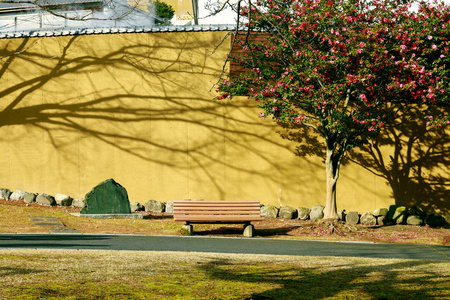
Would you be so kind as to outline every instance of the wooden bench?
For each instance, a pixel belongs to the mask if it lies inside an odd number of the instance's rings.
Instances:
[[[244,236],[248,237],[252,237],[254,233],[254,228],[251,224],[252,221],[260,221],[263,219],[260,215],[260,205],[259,201],[197,201],[183,200],[179,201],[174,201],[174,221],[184,221],[185,223],[184,227],[191,236],[193,232],[193,228],[191,224],[244,224]]]

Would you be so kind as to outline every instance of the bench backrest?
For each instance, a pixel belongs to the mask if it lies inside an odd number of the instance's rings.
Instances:
[[[213,221],[235,222],[258,221],[262,220],[260,213],[260,205],[259,201],[199,201],[182,200],[178,201],[174,201],[174,220],[179,221],[188,221],[196,222],[206,221],[204,222]]]

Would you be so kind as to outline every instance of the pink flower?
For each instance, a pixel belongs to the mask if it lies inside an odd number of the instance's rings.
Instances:
[[[437,49],[437,47],[434,43],[432,46],[432,49]]]

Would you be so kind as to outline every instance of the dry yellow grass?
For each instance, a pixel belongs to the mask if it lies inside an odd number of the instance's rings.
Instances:
[[[247,298],[278,299],[407,299],[412,292],[416,299],[444,299],[450,297],[450,262],[422,261],[415,260],[285,256],[214,254],[167,252],[72,251],[52,250],[0,250],[1,299],[115,299],[243,299]]]
[[[252,255],[233,255],[167,252],[26,250],[0,250],[0,299],[221,299],[304,299],[408,299],[412,293],[416,299],[450,299],[450,262],[438,261],[325,257],[303,257]],[[137,220],[103,220],[75,217],[69,214],[77,210],[67,208],[26,206],[21,203],[0,201],[0,231],[4,233],[21,232],[45,232],[44,228],[34,225],[28,218],[32,216],[54,216],[67,226],[89,233],[170,234],[179,236],[181,224],[164,215],[149,215],[147,219]],[[260,237],[335,240],[367,240],[432,244],[444,244],[448,242],[449,230],[424,227],[396,226],[381,228],[367,228],[359,226],[346,231],[343,224],[335,224],[334,233],[328,232],[329,224],[290,220],[268,219],[256,225]],[[195,231],[200,235],[242,236],[242,229],[235,226],[195,225]]]
[[[450,245],[450,229],[401,225],[380,227],[348,226],[343,223],[335,223],[331,228],[329,223],[295,220],[288,220],[268,218],[264,221],[255,223],[257,237],[317,240],[366,241],[390,243],[403,243],[441,245]],[[0,200],[0,232],[7,233],[49,232],[44,228],[33,224],[29,218],[35,216],[56,217],[65,225],[85,233],[130,234],[153,235],[181,235],[181,223],[173,221],[173,217],[163,214],[151,214],[145,213],[145,219],[132,220],[114,219],[96,219],[72,216],[69,212],[80,212],[75,208],[45,207],[34,205],[27,206],[22,202],[17,202]],[[235,236],[242,236],[242,225],[195,225],[194,230],[196,235]]]

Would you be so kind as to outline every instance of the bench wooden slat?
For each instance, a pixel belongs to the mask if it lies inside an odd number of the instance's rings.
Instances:
[[[177,208],[177,213],[187,213],[204,212],[205,214],[212,213],[234,213],[238,214],[240,213],[244,214],[249,213],[258,213],[260,212],[260,208],[244,208],[240,207],[240,208],[215,209],[208,207],[203,208],[199,207],[191,208],[183,207],[181,208]]]
[[[175,220],[180,216],[183,216],[198,215],[213,216],[217,218],[221,218],[219,217],[224,216],[236,215],[246,217],[252,217],[259,216],[260,218],[260,214],[258,213],[238,213],[234,212],[224,213],[212,213],[204,214],[204,213],[200,211],[201,212],[196,211],[198,212],[185,213],[187,212],[181,212],[177,214],[176,213]]]
[[[225,222],[234,221],[244,222],[249,221],[260,221],[262,217],[258,216],[242,215],[180,215],[175,218],[173,218],[177,221],[206,221],[204,222],[213,221],[227,221]]]
[[[260,204],[256,202],[257,203],[239,203],[235,204],[231,203],[204,203],[206,204],[198,203],[176,203],[176,205],[174,200],[174,208],[177,207],[226,207],[260,207]]]

